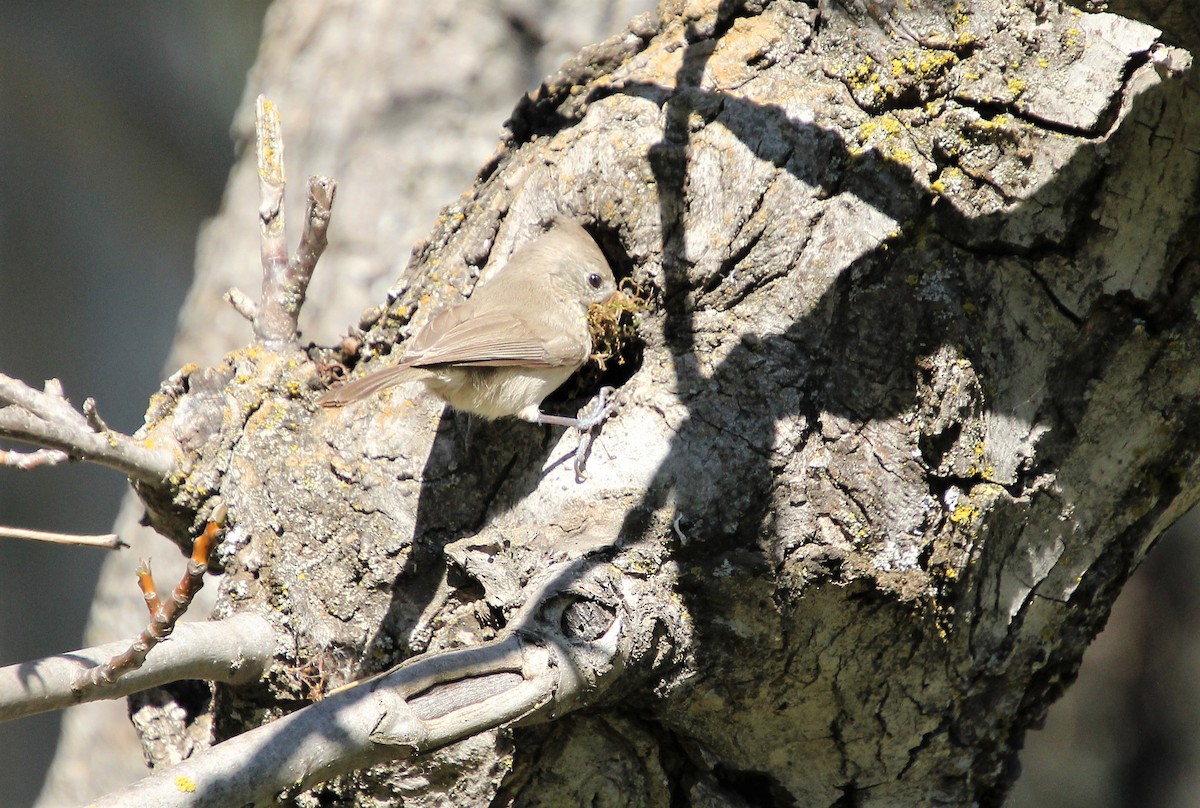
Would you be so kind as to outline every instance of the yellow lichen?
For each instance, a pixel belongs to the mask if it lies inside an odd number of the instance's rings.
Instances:
[[[954,510],[950,517],[950,521],[955,524],[962,525],[968,525],[975,519],[979,512],[978,508],[968,504],[964,503],[958,505]]]

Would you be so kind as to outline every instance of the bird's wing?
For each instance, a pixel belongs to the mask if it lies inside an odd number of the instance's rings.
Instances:
[[[495,366],[559,367],[582,364],[590,352],[590,342],[585,335],[564,333],[539,320],[509,311],[474,313],[464,318],[452,309],[430,321],[419,340],[401,361],[406,367],[427,368],[448,365],[485,367]]]
[[[319,405],[326,407],[338,407],[362,400],[383,389],[423,375],[422,372],[406,366],[392,366],[351,381],[324,393],[318,400]]]

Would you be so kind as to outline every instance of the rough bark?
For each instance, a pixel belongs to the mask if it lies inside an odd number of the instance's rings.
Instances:
[[[1113,2],[1097,2],[1093,0],[1072,0],[1073,5],[1087,11],[1099,11],[1104,10],[1160,28],[1166,43],[1179,46],[1193,53],[1200,49],[1200,8],[1184,0],[1117,0]]]
[[[187,364],[209,365],[250,339],[249,328],[221,298],[232,285],[254,288],[259,251],[253,148],[243,148],[253,137],[253,104],[257,93],[266,92],[282,106],[292,180],[286,198],[294,217],[302,209],[303,177],[319,171],[341,180],[340,218],[302,313],[306,337],[335,342],[367,307],[377,304],[407,260],[412,243],[426,234],[440,207],[460,194],[495,146],[497,133],[517,98],[579,48],[609,35],[635,14],[653,7],[651,0],[506,0],[500,3],[459,0],[431,5],[387,0],[358,0],[351,6],[304,0],[274,4],[265,22],[262,46],[232,132],[243,155],[230,177],[222,211],[201,232],[197,248],[195,283],[182,312],[166,375]],[[49,807],[81,804],[145,774],[143,754],[131,729],[126,704],[106,701],[70,709],[64,716],[63,737],[38,804]],[[105,562],[83,643],[97,645],[131,638],[145,626],[145,609],[132,583],[134,562],[122,556]],[[131,495],[117,518],[117,532],[133,545],[128,557],[154,557],[156,571],[167,581],[182,573],[184,561],[165,552],[162,538],[139,523],[144,508]],[[210,599],[207,608],[195,607],[192,614],[200,618],[213,607]]]
[[[229,509],[221,612],[259,609],[293,634],[296,643],[259,686],[217,689],[214,727],[217,740],[289,709],[325,689],[412,655],[492,640],[521,609],[527,584],[547,565],[572,560],[638,592],[629,635],[653,638],[630,649],[623,681],[549,725],[494,730],[408,764],[384,765],[294,798],[296,804],[494,804],[900,805],[1000,803],[1023,735],[1070,679],[1125,580],[1161,532],[1197,499],[1197,266],[1193,259],[1199,118],[1187,55],[1158,46],[1156,31],[1109,14],[1086,15],[1037,3],[918,9],[907,22],[927,48],[831,9],[776,2],[667,4],[611,40],[582,52],[513,113],[500,149],[469,192],[444,213],[365,326],[359,365],[382,366],[393,345],[505,257],[555,212],[588,223],[617,268],[653,292],[632,365],[611,372],[623,406],[593,448],[586,484],[570,473],[570,436],[518,423],[472,424],[402,390],[341,411],[313,407],[333,351],[236,351],[158,402],[148,435],[183,435],[192,464],[184,481],[147,495],[153,521],[179,538],[219,500]],[[558,407],[577,407],[590,389],[586,382],[563,394]]]

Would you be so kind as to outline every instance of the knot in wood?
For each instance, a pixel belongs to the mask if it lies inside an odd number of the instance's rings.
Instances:
[[[593,599],[573,595],[563,598],[563,602],[558,605],[559,629],[564,637],[571,640],[586,642],[592,642],[600,638],[608,631],[616,617],[616,610],[611,606]]]

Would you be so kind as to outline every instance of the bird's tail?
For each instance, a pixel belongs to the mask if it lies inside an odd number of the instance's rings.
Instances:
[[[326,392],[316,402],[324,407],[338,407],[362,400],[384,389],[404,382],[418,379],[427,372],[419,368],[401,365],[384,369],[354,380]]]

